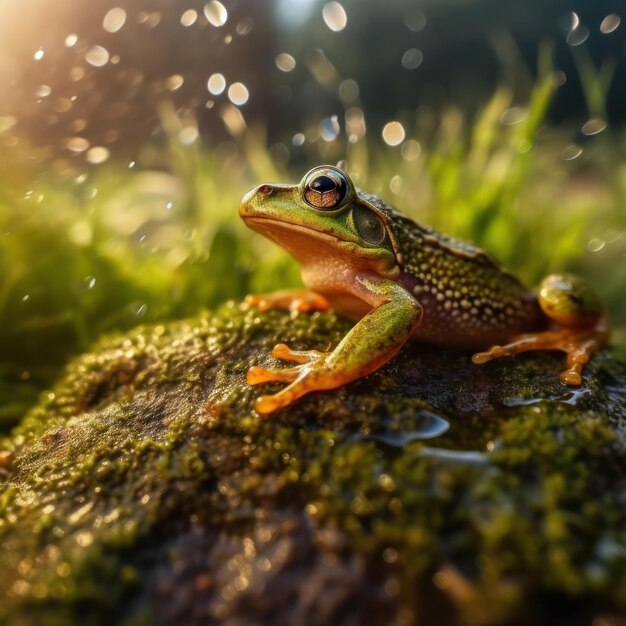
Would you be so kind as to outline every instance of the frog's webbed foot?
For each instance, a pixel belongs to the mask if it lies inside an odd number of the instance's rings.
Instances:
[[[321,294],[306,290],[282,290],[267,294],[257,295],[247,295],[244,301],[247,306],[256,308],[262,311],[266,311],[274,309],[285,309],[294,312],[301,312],[306,313],[316,311],[324,311],[330,308],[329,302]]]
[[[514,355],[525,351],[556,350],[567,353],[567,369],[560,374],[561,382],[571,385],[580,385],[582,381],[581,375],[584,367],[592,354],[602,348],[608,340],[609,332],[605,320],[600,320],[592,328],[561,328],[554,330],[519,335],[511,342],[501,346],[497,345],[492,347],[487,351],[474,354],[471,361],[476,364],[482,364],[497,358]]]
[[[316,350],[300,351],[291,350],[284,344],[278,344],[272,351],[273,357],[299,364],[285,369],[270,369],[254,366],[249,369],[247,375],[247,381],[251,386],[269,382],[282,382],[290,384],[276,394],[263,396],[255,401],[255,410],[262,414],[268,414],[288,405],[297,399],[311,391],[336,388],[346,382],[337,371],[333,372],[326,362],[330,353],[321,352]]]

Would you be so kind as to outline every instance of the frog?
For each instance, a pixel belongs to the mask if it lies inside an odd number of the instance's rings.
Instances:
[[[289,253],[299,265],[304,289],[280,290],[272,293],[246,296],[245,305],[263,311],[283,308],[295,314],[332,310],[356,323],[332,351],[295,350],[280,342],[270,351],[273,358],[291,363],[288,367],[269,368],[253,365],[247,372],[247,383],[252,386],[275,382],[286,384],[276,393],[258,397],[253,408],[263,417],[287,407],[309,392],[332,390],[373,373],[387,363],[409,342],[421,342],[473,352],[472,361],[476,365],[530,351],[560,351],[566,353],[566,369],[559,374],[563,385],[581,386],[584,367],[593,354],[607,344],[611,332],[599,298],[586,281],[572,274],[550,274],[532,290],[477,245],[440,233],[397,211],[380,198],[356,187],[344,168],[321,164],[307,172],[299,184],[260,184],[249,191],[240,202],[239,213],[246,226],[270,239]]]

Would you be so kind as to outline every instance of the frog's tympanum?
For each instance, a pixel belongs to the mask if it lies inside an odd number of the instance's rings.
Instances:
[[[308,172],[299,185],[263,184],[251,190],[242,200],[239,213],[247,225],[285,248],[298,261],[306,290],[280,292],[247,298],[248,304],[263,310],[283,308],[304,312],[334,308],[338,313],[358,321],[332,352],[297,351],[278,343],[271,355],[296,364],[283,369],[250,368],[247,381],[253,385],[275,381],[289,383],[276,394],[258,398],[255,409],[265,415],[284,407],[308,392],[336,388],[373,372],[392,358],[409,339],[477,351],[471,359],[476,364],[530,350],[559,350],[567,353],[567,369],[560,374],[562,383],[580,386],[582,369],[590,356],[607,342],[609,330],[599,302],[593,291],[581,279],[568,275],[551,275],[544,279],[536,292],[529,289],[476,246],[438,233],[398,213],[379,198],[355,188],[346,173],[334,166],[320,166]]]

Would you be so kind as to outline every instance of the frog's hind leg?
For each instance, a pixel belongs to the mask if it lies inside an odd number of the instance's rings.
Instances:
[[[491,347],[488,351],[475,354],[472,358],[473,363],[480,364],[501,357],[534,350],[558,350],[567,353],[567,369],[560,374],[561,382],[571,385],[580,385],[582,381],[581,375],[584,367],[592,354],[602,348],[607,343],[610,333],[606,319],[603,315],[597,297],[586,283],[576,277],[565,275],[550,275],[542,282],[538,294],[538,302],[548,318],[556,324],[556,329],[519,335],[506,345]]]

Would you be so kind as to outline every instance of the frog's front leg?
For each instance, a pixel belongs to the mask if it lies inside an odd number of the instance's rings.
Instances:
[[[488,351],[475,354],[472,358],[473,362],[479,364],[504,356],[509,356],[526,351],[545,350],[558,350],[567,353],[567,369],[561,373],[560,378],[563,383],[571,385],[580,385],[582,381],[582,372],[591,355],[606,345],[610,335],[609,329],[598,299],[587,283],[577,277],[568,275],[549,275],[540,285],[537,298],[540,306],[548,318],[556,324],[556,328],[546,331],[519,335],[506,345],[491,347]]]
[[[293,351],[283,344],[276,345],[272,353],[274,357],[297,363],[294,367],[283,369],[271,369],[252,367],[248,372],[247,381],[252,385],[270,382],[285,382],[290,384],[276,394],[259,398],[255,404],[255,409],[262,414],[269,414],[292,403],[297,399],[311,391],[334,389],[364,376],[376,370],[393,357],[410,336],[422,318],[423,310],[418,301],[402,287],[389,280],[370,275],[357,275],[351,284],[353,292],[374,308],[354,326],[331,353],[315,351]]]
[[[266,311],[274,309],[285,309],[294,312],[302,312],[306,313],[316,311],[327,311],[330,307],[329,302],[321,295],[315,292],[301,289],[299,290],[294,289],[292,290],[281,290],[267,294],[257,295],[247,295],[244,301],[246,305],[256,308],[262,311]]]

